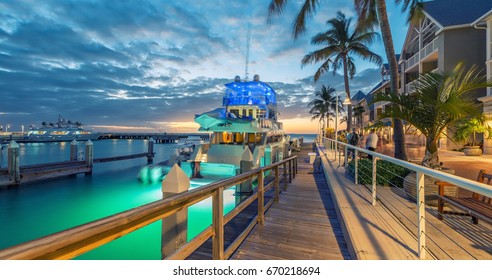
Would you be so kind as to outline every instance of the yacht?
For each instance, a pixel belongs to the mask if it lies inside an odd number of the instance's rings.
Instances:
[[[56,123],[49,123],[43,122],[41,128],[32,128],[28,131],[26,136],[19,140],[19,142],[60,142],[76,140],[78,141],[97,140],[102,133],[84,129],[80,122],[73,122],[69,120],[62,118],[60,115]]]
[[[199,131],[212,133],[210,142],[199,146],[194,152],[188,162],[183,162],[181,166],[186,173],[192,178],[196,177],[233,176],[240,173],[240,164],[245,155],[253,158],[253,168],[267,165],[282,159],[289,153],[288,140],[284,133],[283,126],[278,120],[279,113],[277,107],[277,94],[271,86],[264,82],[260,81],[259,76],[255,75],[253,81],[241,81],[239,76],[236,76],[234,82],[225,84],[225,92],[221,107],[195,116],[195,122],[200,125]]]
[[[252,162],[252,168],[268,165],[280,160],[289,154],[289,139],[284,133],[282,122],[278,122],[277,95],[271,86],[259,80],[259,76],[255,75],[253,81],[241,81],[238,75],[232,83],[225,84],[225,93],[223,97],[222,106],[211,111],[196,115],[194,119],[200,126],[199,131],[211,133],[210,142],[206,143],[194,143],[190,153],[186,154],[172,155],[170,159],[154,166],[145,166],[138,175],[140,181],[153,183],[162,180],[174,164],[178,164],[182,169],[192,180],[192,185],[199,186],[227,177],[234,176],[241,173],[241,160],[245,158]]]

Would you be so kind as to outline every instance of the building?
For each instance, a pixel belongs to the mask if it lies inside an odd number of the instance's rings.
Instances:
[[[463,62],[467,68],[475,65],[485,71],[485,61],[487,61],[490,76],[490,27],[488,35],[488,47],[485,43],[487,35],[486,31],[482,26],[487,19],[490,26],[490,12],[492,5],[492,0],[437,0],[424,3],[423,8],[424,19],[416,24],[410,23],[405,40],[399,62],[401,69],[400,81],[401,85],[400,92],[406,94],[411,93],[414,89],[414,81],[422,74],[426,72],[438,72],[447,73],[452,71],[458,63]],[[461,146],[443,137],[441,143],[443,149],[453,149]],[[487,92],[484,88],[473,93],[476,98],[487,96]],[[486,53],[487,47],[489,51],[488,57]],[[485,16],[486,12],[489,16]]]
[[[492,79],[492,9],[491,9],[472,23],[473,27],[477,29],[482,29],[486,31],[486,41],[485,39],[486,57],[485,64],[487,76],[488,80]],[[478,99],[483,102],[483,112],[490,118],[492,118],[492,88],[487,88],[487,95]],[[485,154],[492,154],[492,139],[485,139],[483,149]]]

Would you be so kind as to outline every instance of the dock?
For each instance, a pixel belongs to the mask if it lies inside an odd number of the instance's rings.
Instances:
[[[74,139],[70,146],[70,160],[59,162],[46,163],[31,165],[20,165],[19,158],[19,145],[15,142],[10,142],[8,150],[8,168],[0,168],[0,188],[4,187],[16,186],[23,183],[56,178],[66,176],[81,174],[91,174],[94,166],[93,164],[141,158],[146,158],[148,163],[152,163],[155,154],[153,149],[154,141],[149,141],[148,146],[148,151],[143,153],[101,158],[94,158],[93,143],[89,141],[85,145],[85,152],[83,158],[78,159],[78,148],[77,143]]]
[[[308,154],[311,150],[311,144],[304,144],[302,150],[298,153],[294,153],[299,157],[298,166],[298,172],[295,179],[289,186],[287,190],[281,193],[281,197],[278,204],[274,204],[266,213],[264,225],[258,225],[233,255],[230,259],[236,260],[338,260],[351,259],[335,209],[331,193],[324,174],[313,169],[313,164],[309,162]]]
[[[410,217],[415,216],[415,203],[410,201],[405,195],[388,187],[378,190],[379,204],[372,206],[372,197],[368,187],[361,184],[355,184],[345,173],[345,168],[339,165],[324,147],[318,146],[316,151],[322,162],[322,174],[310,174],[314,166],[308,163],[307,152],[311,152],[311,144],[305,144],[299,153],[295,153],[299,158],[299,173],[287,191],[283,192],[279,203],[274,205],[266,212],[264,225],[257,225],[247,238],[230,258],[234,260],[303,260],[312,259],[335,260],[346,259],[369,260],[418,260],[417,223]],[[453,215],[442,221],[437,220],[437,210],[433,207],[427,206],[427,259],[442,260],[492,260],[492,225],[484,223],[472,224],[469,217]]]
[[[206,133],[131,133],[113,132],[105,133],[100,136],[99,139],[140,139],[138,140],[148,139],[152,138],[156,143],[177,143],[181,141],[185,141],[195,139],[197,140],[208,141],[210,140],[210,134]]]

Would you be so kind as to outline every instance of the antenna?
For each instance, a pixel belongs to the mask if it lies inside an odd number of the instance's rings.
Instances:
[[[250,44],[251,26],[252,25],[248,24],[247,38],[246,51],[246,57],[245,74],[245,81],[248,81],[248,76],[249,56]]]

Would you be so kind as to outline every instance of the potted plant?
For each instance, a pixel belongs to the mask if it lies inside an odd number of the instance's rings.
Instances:
[[[482,133],[489,138],[492,137],[492,129],[490,125],[488,125],[483,115],[480,116],[463,119],[457,122],[455,127],[455,131],[453,139],[457,141],[465,141],[464,151],[465,155],[470,156],[478,156],[482,154],[481,148],[477,140],[476,133]]]

